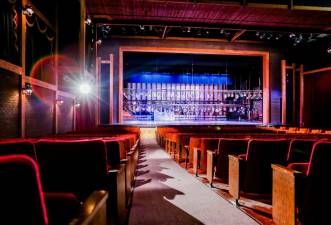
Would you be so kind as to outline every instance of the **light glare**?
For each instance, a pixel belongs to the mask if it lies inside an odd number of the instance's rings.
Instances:
[[[89,84],[85,83],[84,83],[80,85],[79,89],[80,93],[86,95],[90,93],[91,91],[91,86]]]

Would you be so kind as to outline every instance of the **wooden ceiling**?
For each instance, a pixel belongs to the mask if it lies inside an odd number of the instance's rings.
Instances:
[[[296,30],[322,32],[331,33],[331,3],[325,3],[325,1],[289,0],[253,0],[221,1],[213,0],[209,1],[203,0],[86,0],[87,12],[92,17],[101,21],[107,21],[113,23],[121,23],[132,24],[137,23],[141,24],[184,25],[197,25],[215,27],[221,26],[231,28],[253,29],[292,30]],[[273,3],[278,1],[278,4]]]

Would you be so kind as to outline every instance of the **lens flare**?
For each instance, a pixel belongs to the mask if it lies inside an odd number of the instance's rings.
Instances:
[[[90,93],[92,88],[91,87],[90,85],[86,83],[82,83],[79,87],[79,90],[81,94],[86,95]]]

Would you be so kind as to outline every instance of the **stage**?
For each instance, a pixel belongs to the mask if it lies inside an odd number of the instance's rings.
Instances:
[[[132,125],[142,127],[155,127],[159,126],[176,125],[261,125],[265,125],[261,122],[257,122],[241,121],[208,121],[203,120],[199,121],[125,121],[120,125]]]

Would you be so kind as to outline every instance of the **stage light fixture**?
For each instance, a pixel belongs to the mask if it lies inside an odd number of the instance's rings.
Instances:
[[[101,45],[102,43],[102,39],[98,39],[96,42],[97,45]]]
[[[144,30],[145,29],[143,25],[141,25],[139,26],[141,30]]]
[[[327,49],[327,53],[330,54],[331,54],[331,44]]]
[[[25,87],[22,88],[23,95],[24,94],[28,96],[32,95],[33,92],[32,87],[30,83],[25,83]]]
[[[83,84],[80,84],[79,88],[79,92],[84,95],[88,95],[91,91],[92,89],[90,85],[86,83],[81,83]]]
[[[88,16],[85,21],[85,24],[89,26],[92,24],[92,19]]]
[[[23,10],[23,14],[29,17],[31,17],[34,13],[34,12],[31,6],[26,6]]]

